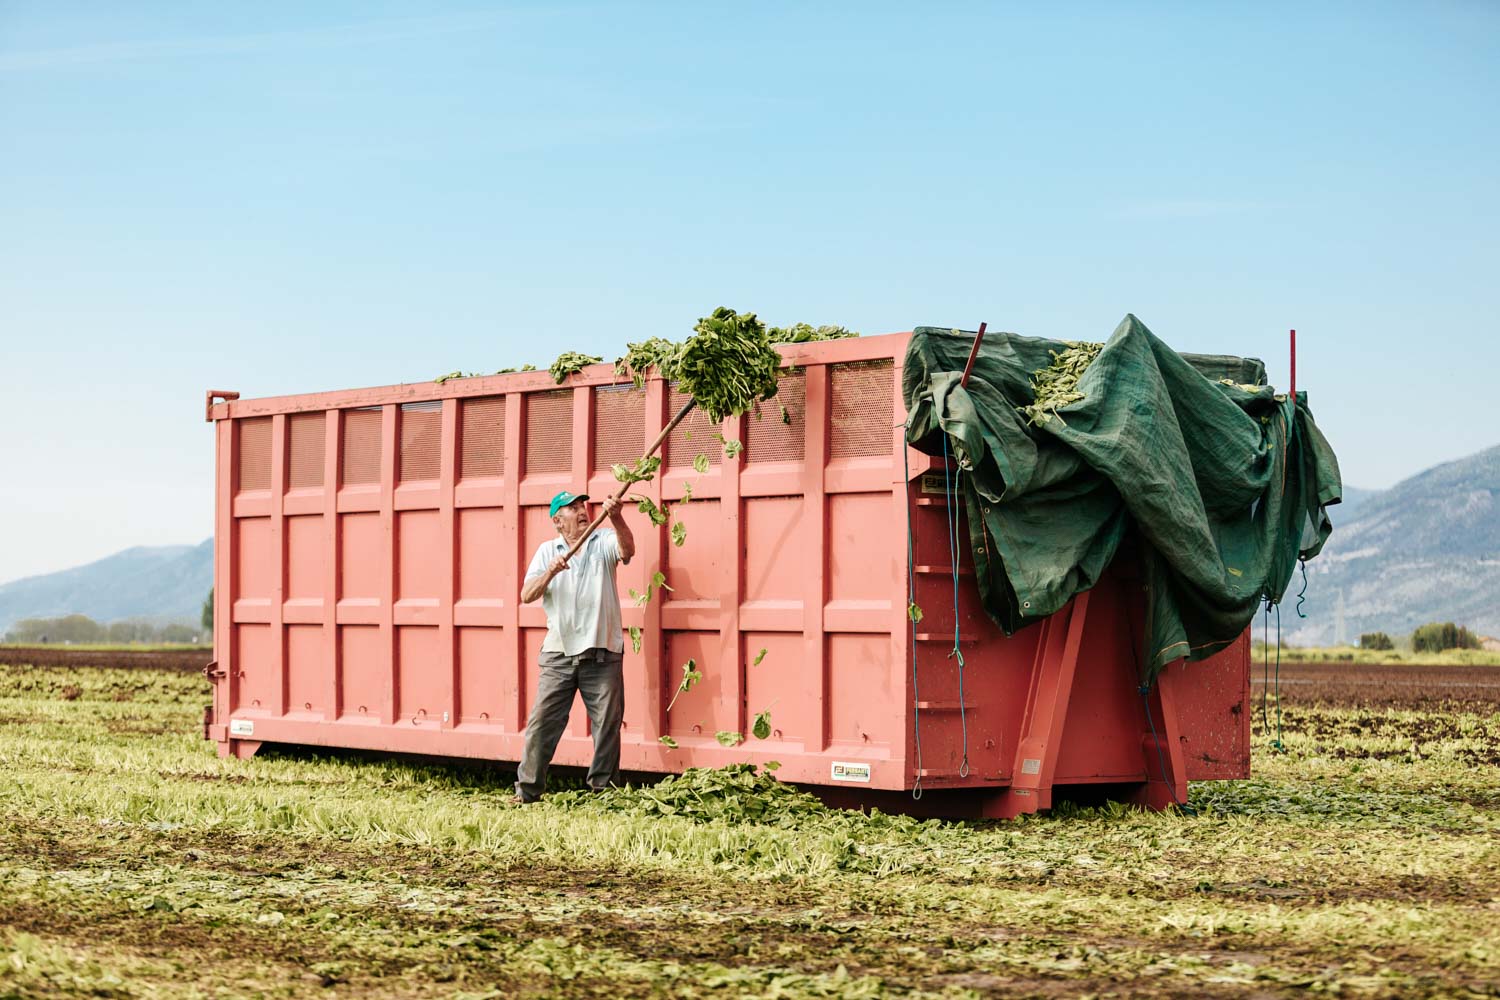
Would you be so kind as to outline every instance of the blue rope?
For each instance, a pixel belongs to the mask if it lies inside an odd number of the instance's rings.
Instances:
[[[904,438],[902,444],[907,521],[908,565],[908,610],[907,618],[912,667],[913,715],[916,773],[911,795],[914,801],[922,799],[922,756],[920,732],[920,703],[918,694],[917,647],[915,636],[915,624],[908,611],[915,601],[914,572],[914,545],[911,524],[911,505],[909,459],[908,450]]]
[[[964,689],[964,661],[960,647],[961,633],[959,606],[959,567],[960,549],[957,537],[958,518],[956,480],[949,481],[948,439],[945,431],[943,437],[944,454],[945,488],[947,495],[947,507],[945,518],[948,527],[950,563],[953,588],[954,642],[950,657],[956,658],[958,671],[959,706],[962,730],[963,754],[959,772],[960,778],[967,778],[970,770]]]
[[[1280,753],[1285,753],[1285,748],[1282,738],[1282,712],[1280,704],[1279,677],[1280,656],[1282,644],[1279,604],[1275,605],[1276,613],[1276,629],[1277,633],[1275,679],[1276,727],[1276,735],[1272,743],[1273,749]]]

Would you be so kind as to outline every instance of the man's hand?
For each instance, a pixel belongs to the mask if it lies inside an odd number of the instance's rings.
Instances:
[[[616,533],[622,562],[628,563],[635,553],[635,542],[631,531],[623,516],[622,504],[618,498],[612,496],[605,499],[602,504],[603,509]]]
[[[569,565],[567,560],[566,555],[561,555],[554,559],[548,570],[549,578],[557,576],[559,573],[567,569]]]

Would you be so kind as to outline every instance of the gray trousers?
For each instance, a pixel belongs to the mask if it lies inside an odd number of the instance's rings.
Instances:
[[[594,754],[586,779],[590,788],[599,790],[618,782],[624,700],[622,664],[623,653],[595,647],[575,656],[543,651],[540,656],[539,684],[536,698],[527,724],[523,754],[515,787],[518,797],[533,802],[545,792],[547,771],[571,713],[575,691],[582,696],[592,729]]]

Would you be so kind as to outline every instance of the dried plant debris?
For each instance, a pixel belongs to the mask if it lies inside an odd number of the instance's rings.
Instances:
[[[486,373],[480,372],[464,372],[459,369],[436,377],[432,381],[436,384],[441,384],[450,380],[483,377]],[[536,365],[525,364],[519,367],[513,367],[503,368],[489,374],[497,375],[536,371]]]
[[[548,369],[555,382],[559,384],[563,383],[568,376],[582,370],[586,366],[601,362],[602,357],[575,352],[563,352]]]
[[[1104,344],[1088,342],[1067,342],[1068,346],[1063,351],[1049,351],[1053,359],[1051,364],[1033,373],[1032,385],[1035,400],[1030,404],[1016,409],[1033,426],[1043,425],[1056,415],[1058,409],[1086,398],[1077,388],[1078,382],[1102,349]]]
[[[655,337],[641,342],[627,344],[627,353],[615,361],[615,372],[617,376],[629,376],[638,389],[644,385],[648,372],[654,368],[661,378],[671,381],[677,379],[677,367],[682,345],[660,337]]]
[[[860,335],[841,326],[825,325],[814,327],[805,323],[797,323],[785,328],[773,327],[768,330],[768,338],[772,344],[813,342],[855,338]]]

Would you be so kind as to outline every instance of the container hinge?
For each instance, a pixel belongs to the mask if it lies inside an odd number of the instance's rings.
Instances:
[[[226,671],[218,668],[218,662],[215,660],[209,662],[203,669],[204,676],[212,683],[217,683],[217,679],[226,676]]]

